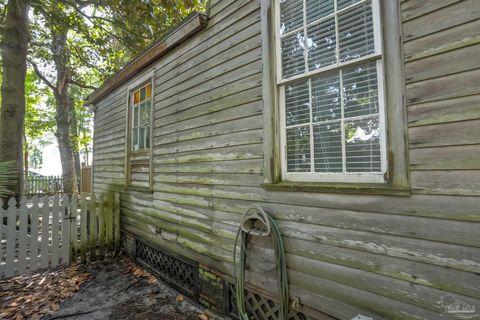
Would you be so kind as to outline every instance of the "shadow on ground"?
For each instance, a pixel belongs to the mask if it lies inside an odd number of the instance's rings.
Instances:
[[[130,320],[170,319],[175,320],[196,320],[202,312],[199,308],[165,284],[159,281],[127,260],[123,259],[116,262],[110,261],[106,263],[95,263],[84,267],[85,271],[91,274],[90,279],[85,282],[77,293],[62,302],[59,310],[42,318],[46,320],[60,319],[83,320],[103,319]]]
[[[208,319],[201,308],[126,258],[103,261],[81,266],[62,267],[52,270],[0,281],[0,319],[35,319],[52,320],[57,319],[80,320],[110,319],[119,320],[156,320],[160,319],[171,320],[187,320]]]

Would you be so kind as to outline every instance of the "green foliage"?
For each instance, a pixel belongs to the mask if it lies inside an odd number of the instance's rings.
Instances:
[[[29,69],[28,68],[26,78],[26,102],[25,127],[25,134],[28,139],[32,140],[42,138],[46,132],[52,132],[55,125],[55,116],[54,111],[49,103],[52,97],[52,92],[42,84],[33,70]]]
[[[39,170],[43,162],[41,149],[52,141],[49,138],[53,132],[55,127],[55,116],[54,109],[51,104],[52,94],[50,90],[42,84],[33,70],[28,69],[26,76],[26,112],[24,121],[25,127],[24,150],[28,155],[28,160],[29,166]]]
[[[90,145],[93,141],[92,135],[93,125],[93,120],[92,113],[85,105],[82,100],[86,95],[86,90],[75,86],[71,88],[70,95],[72,99],[74,106],[72,110],[73,114],[72,115],[72,145],[74,150],[83,154],[88,154]]]
[[[92,86],[98,86],[122,67],[131,59],[142,51],[154,41],[162,36],[193,11],[204,11],[206,6],[206,0],[102,0],[96,1],[64,0],[35,0],[32,6],[34,14],[32,26],[32,56],[47,69],[51,64],[52,59],[51,50],[53,46],[49,29],[53,29],[68,34],[68,63],[72,72],[75,82]],[[47,70],[51,80],[55,78],[54,69]]]
[[[53,59],[60,49],[54,40],[53,34],[66,34],[66,46],[62,58],[70,78],[68,94],[72,105],[69,116],[71,120],[70,136],[73,149],[78,152],[88,153],[92,140],[93,121],[91,111],[84,106],[83,99],[90,94],[93,88],[98,86],[124,66],[128,61],[141,52],[153,42],[164,35],[184,18],[194,11],[204,11],[208,0],[33,0],[30,25],[31,38],[28,56],[29,66],[26,79],[25,152],[28,153],[30,166],[36,168],[42,164],[41,149],[47,144],[51,143],[52,134],[56,133],[55,88],[59,80]],[[0,0],[0,29],[3,25],[7,0]]]

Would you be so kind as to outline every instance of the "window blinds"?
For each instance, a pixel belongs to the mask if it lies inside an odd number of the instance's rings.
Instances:
[[[334,0],[312,0],[306,1],[306,24],[304,20],[304,13],[303,0],[286,0],[281,2],[280,34],[281,42],[282,77],[286,79],[290,77],[323,68],[339,62],[347,62],[353,59],[357,59],[375,52],[375,48],[372,5],[370,1],[364,1],[357,5],[346,6],[359,1],[343,1],[337,0],[337,11],[334,10]],[[346,9],[338,10],[344,6]]]
[[[284,84],[284,116],[286,173],[322,173],[326,174],[371,173],[378,173],[382,172],[381,131],[381,102],[379,98],[380,75],[379,64],[381,57],[371,58],[376,52],[374,25],[374,14],[371,0],[285,0],[280,2],[280,26],[279,30],[280,58],[282,71],[280,79],[299,78]]]

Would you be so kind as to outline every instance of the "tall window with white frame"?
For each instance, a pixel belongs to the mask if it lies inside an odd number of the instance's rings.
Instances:
[[[132,92],[131,97],[131,117],[132,121],[131,132],[131,150],[134,151],[142,150],[150,148],[150,126],[151,104],[152,86],[150,82]]]
[[[282,178],[287,181],[344,182],[382,183],[384,174],[387,170],[386,154],[383,57],[379,0],[276,0],[277,82],[280,102]]]

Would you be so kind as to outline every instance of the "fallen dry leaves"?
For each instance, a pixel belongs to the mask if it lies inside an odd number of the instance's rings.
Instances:
[[[157,278],[149,272],[144,269],[135,263],[131,260],[125,257],[124,257],[120,259],[120,264],[126,269],[125,273],[130,273],[136,277],[141,278],[145,278],[147,279],[149,283],[153,284],[158,282]]]
[[[201,313],[200,315],[199,313],[198,319],[201,320],[209,320],[209,318],[207,314],[205,313]]]
[[[58,310],[62,301],[71,296],[80,289],[81,284],[90,278],[90,273],[84,272],[75,265],[73,266],[60,268],[54,271],[48,271],[31,275],[22,276],[0,281],[0,319],[13,319],[17,320],[30,319],[34,320],[39,319],[46,315]]]
[[[180,294],[178,294],[175,299],[177,300],[175,301],[182,302],[184,301],[184,296]]]

